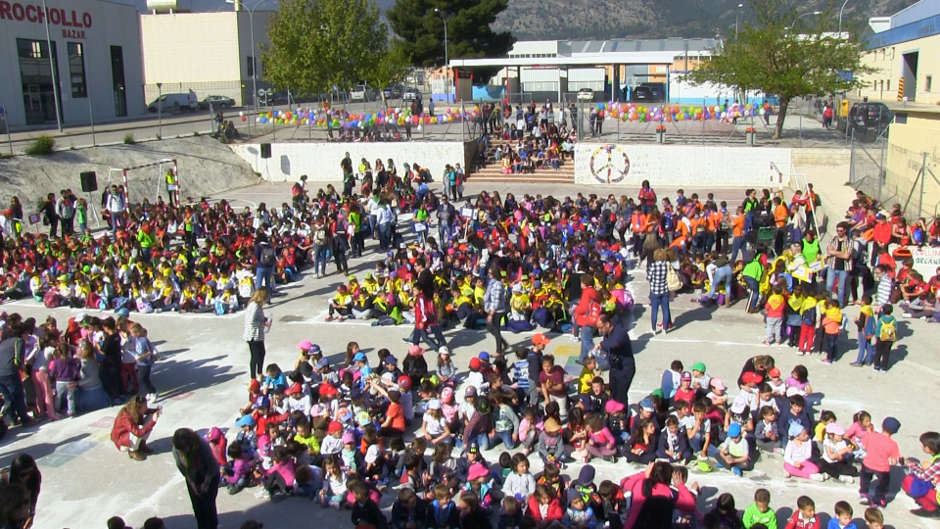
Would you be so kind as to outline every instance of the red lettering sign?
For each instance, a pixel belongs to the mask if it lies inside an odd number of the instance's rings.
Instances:
[[[73,10],[67,11],[61,8],[48,8],[44,11],[40,5],[0,0],[0,20],[6,20],[27,21],[35,23],[44,23],[47,19],[51,24],[77,28],[92,28],[92,15],[88,12],[80,12]]]

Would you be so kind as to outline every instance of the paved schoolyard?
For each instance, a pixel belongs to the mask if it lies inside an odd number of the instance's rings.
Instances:
[[[169,529],[194,527],[185,486],[169,454],[172,431],[184,425],[202,431],[214,426],[232,430],[237,408],[246,402],[248,350],[241,338],[242,315],[133,315],[149,329],[163,356],[153,375],[165,410],[149,442],[158,453],[139,463],[116,451],[108,438],[117,407],[23,430],[13,428],[0,444],[0,464],[7,465],[16,452],[25,451],[36,457],[44,477],[35,528],[103,528],[108,517],[117,514],[137,528],[148,516],[163,516]],[[940,394],[937,346],[928,345],[939,336],[935,328],[922,321],[902,321],[891,371],[882,374],[849,366],[855,351],[848,351],[834,365],[824,365],[814,358],[799,358],[790,348],[762,346],[763,326],[758,315],[746,315],[740,303],[729,309],[703,309],[683,294],[672,304],[677,330],[667,335],[649,336],[649,307],[642,305],[647,292],[642,272],[637,270],[632,285],[638,303],[634,335],[638,369],[630,394],[633,402],[658,386],[662,372],[674,358],[688,366],[697,360],[707,363],[709,372],[732,384],[745,360],[756,353],[771,353],[785,372],[797,363],[805,363],[822,402],[815,410],[831,409],[847,427],[854,411],[868,409],[878,423],[886,414],[898,417],[903,425],[897,437],[904,455],[923,457],[917,438],[923,431],[938,428],[934,402]],[[340,360],[348,340],[357,340],[374,364],[378,347],[388,347],[401,359],[405,353],[401,338],[410,333],[410,326],[372,327],[362,322],[325,322],[326,302],[340,276],[334,274],[318,281],[310,275],[282,289],[286,294],[266,310],[275,320],[267,340],[268,361],[288,368],[295,359],[294,344],[305,337],[319,344],[331,360]],[[725,472],[691,473],[690,480],[702,484],[699,509],[709,509],[720,491],[733,493],[739,510],[749,505],[755,487],[765,487],[772,491],[772,504],[783,517],[791,513],[798,495],[808,494],[816,500],[817,511],[831,513],[836,500],[849,500],[858,519],[865,509],[857,503],[857,486],[784,479],[780,457],[767,457],[742,479]],[[245,519],[256,518],[273,528],[291,527],[314,518],[341,527],[351,526],[348,511],[330,511],[296,498],[272,505],[257,487],[232,496],[221,490],[218,502],[222,528],[237,528]],[[445,333],[462,371],[471,356],[492,346],[492,340],[482,331],[451,330]],[[915,503],[901,493],[886,509],[887,524],[899,528],[937,527],[936,521],[924,521],[909,514]],[[225,193],[228,199],[279,204],[288,197],[288,184],[259,186]],[[39,318],[51,313],[61,322],[78,312],[65,309],[47,310],[30,302],[7,303],[1,308]],[[618,479],[641,469],[622,462],[615,465],[597,461],[598,479]],[[579,351],[576,341],[556,336],[547,349],[565,362]],[[583,188],[572,186],[506,186],[505,190],[574,194]],[[372,265],[369,258],[351,261],[351,270],[360,273]],[[720,191],[719,198],[739,200],[740,190]],[[513,342],[524,342],[532,333],[506,336]],[[853,338],[840,341],[840,351],[854,346]],[[898,473],[892,478],[892,492],[899,489]],[[578,465],[570,465],[565,473],[577,475]],[[487,458],[494,462],[499,451],[494,449]]]

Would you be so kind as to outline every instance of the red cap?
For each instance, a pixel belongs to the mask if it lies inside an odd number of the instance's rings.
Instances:
[[[480,369],[481,365],[481,361],[478,357],[474,357],[470,359],[469,363],[469,367],[470,369],[475,371]]]
[[[337,432],[341,432],[343,428],[340,422],[334,420],[329,423],[327,430],[327,434],[332,434]]]

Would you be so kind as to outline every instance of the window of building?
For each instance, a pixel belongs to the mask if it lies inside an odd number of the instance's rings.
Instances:
[[[886,88],[889,92],[891,89],[891,81],[889,78],[886,83],[887,88]]]
[[[254,60],[253,56],[248,56],[247,59],[247,76],[250,78],[254,76],[254,70],[255,72],[254,64]]]
[[[930,92],[932,88],[932,76],[928,74],[925,78],[925,90],[926,92]]]
[[[84,61],[84,53],[83,44],[79,42],[68,42],[67,46],[71,88],[71,94],[73,98],[83,98],[87,97],[87,88]]]

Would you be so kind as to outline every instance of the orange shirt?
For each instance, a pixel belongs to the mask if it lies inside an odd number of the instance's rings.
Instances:
[[[396,430],[404,431],[406,427],[405,418],[401,404],[391,402],[387,409],[387,415],[391,420],[390,427]]]
[[[789,212],[786,206],[781,203],[775,207],[774,212],[774,220],[777,227],[783,227],[785,226],[789,216]]]
[[[737,215],[732,217],[732,233],[733,237],[741,237],[744,235],[745,217],[744,215]]]

